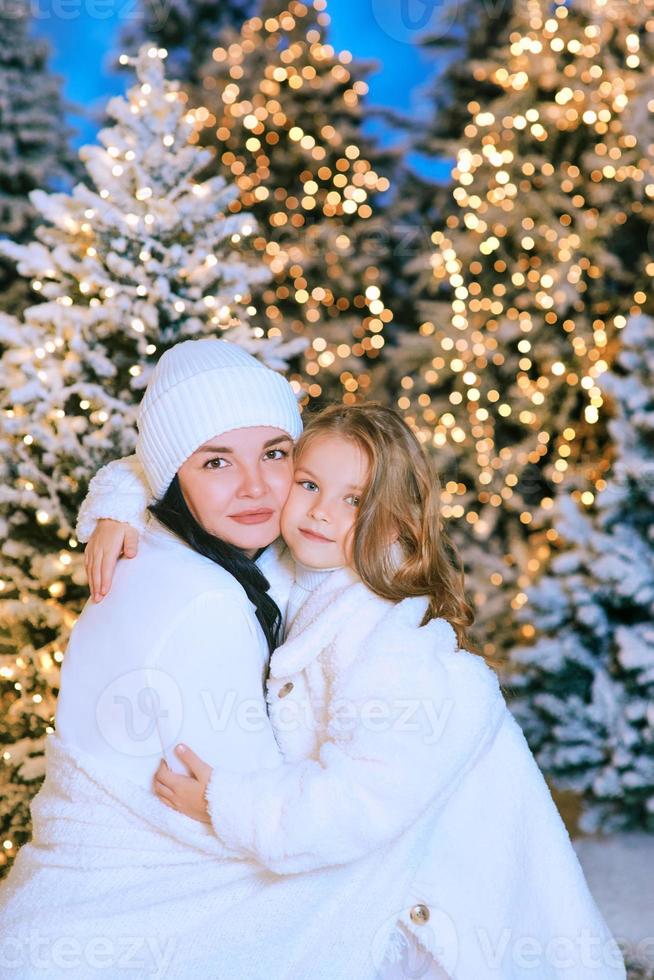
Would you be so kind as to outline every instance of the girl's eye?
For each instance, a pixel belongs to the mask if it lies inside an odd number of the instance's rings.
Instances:
[[[285,450],[279,449],[271,449],[266,454],[267,457],[277,460],[289,457],[289,452]],[[277,453],[279,456],[272,456]]]
[[[302,486],[310,492],[315,492],[319,489],[317,485],[313,481],[307,480],[302,481],[298,481],[298,485]]]
[[[350,495],[350,496],[346,498],[346,502],[350,502],[353,506],[358,507],[360,503],[360,497],[359,497],[355,495]]]
[[[204,464],[204,468],[211,469],[209,470],[224,468],[224,467],[216,464],[224,463],[228,466],[227,460],[221,457],[218,457],[213,459],[209,460]]]

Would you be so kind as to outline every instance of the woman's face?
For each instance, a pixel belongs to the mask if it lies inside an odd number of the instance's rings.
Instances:
[[[291,487],[293,474],[292,455],[293,442],[288,434],[275,427],[246,427],[216,436],[197,449],[178,471],[179,482],[186,502],[197,521],[207,530],[221,539],[243,549],[250,558],[280,535],[280,514]]]

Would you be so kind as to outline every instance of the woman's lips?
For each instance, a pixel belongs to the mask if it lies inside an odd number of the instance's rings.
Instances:
[[[238,514],[230,515],[232,519],[241,524],[252,525],[265,523],[270,520],[273,515],[274,511],[267,509],[269,510],[263,510],[246,512],[242,512]]]
[[[312,540],[324,543],[334,543],[334,541],[316,533],[305,529],[300,529],[300,533]]]

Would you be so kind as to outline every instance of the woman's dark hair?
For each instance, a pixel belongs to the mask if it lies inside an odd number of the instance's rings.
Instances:
[[[280,610],[268,592],[269,583],[254,561],[245,555],[240,548],[222,540],[204,529],[193,516],[186,502],[176,475],[162,499],[149,507],[152,514],[164,525],[183,540],[196,552],[210,559],[230,573],[241,585],[256,608],[256,615],[266,638],[270,655],[278,644],[282,618]]]

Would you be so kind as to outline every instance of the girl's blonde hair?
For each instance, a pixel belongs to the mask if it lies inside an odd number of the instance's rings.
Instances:
[[[436,617],[446,618],[454,628],[460,648],[467,645],[466,629],[474,622],[474,612],[464,596],[464,577],[458,552],[443,529],[440,508],[440,482],[431,460],[413,433],[396,411],[376,401],[349,406],[331,405],[312,417],[295,447],[295,460],[299,459],[305,447],[318,436],[328,434],[351,440],[365,452],[370,467],[368,484],[361,497],[353,530],[352,557],[354,568],[364,583],[377,595],[395,601],[412,596],[428,596],[429,606],[421,625]],[[398,567],[392,551],[393,541],[399,541],[403,557]]]

